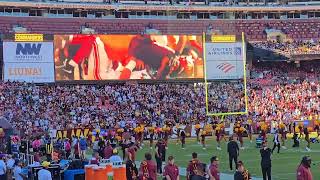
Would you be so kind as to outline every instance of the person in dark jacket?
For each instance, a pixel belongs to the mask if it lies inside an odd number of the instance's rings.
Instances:
[[[263,178],[263,180],[271,180],[271,150],[268,146],[267,148],[267,142],[264,142],[262,148],[260,149],[261,159],[261,166]]]
[[[227,146],[227,151],[229,155],[229,160],[230,170],[234,169],[232,167],[232,161],[234,161],[235,165],[236,168],[237,166],[237,162],[239,154],[239,146],[237,142],[236,141],[237,137],[235,136],[233,136],[231,140],[229,142]]]
[[[247,169],[246,170],[242,161],[238,161],[237,164],[237,169],[234,175],[234,180],[251,180],[251,176]]]
[[[157,173],[162,174],[162,162],[166,161],[165,160],[166,148],[165,150],[166,145],[163,139],[159,139],[155,147],[155,157],[157,164]]]
[[[138,180],[138,170],[135,163],[132,159],[132,157],[129,153],[128,151],[128,156],[127,154],[128,159],[126,163],[126,174],[127,180]]]

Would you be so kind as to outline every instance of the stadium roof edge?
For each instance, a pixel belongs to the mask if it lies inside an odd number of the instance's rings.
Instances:
[[[39,2],[30,2],[12,1],[10,2],[0,1],[0,7],[8,7],[31,8],[50,8],[73,9],[101,9],[134,10],[139,10],[143,11],[150,10],[175,11],[232,11],[230,12],[239,11],[264,11],[268,12],[281,11],[309,11],[320,10],[320,5],[311,5],[307,6],[307,5],[303,6],[299,5],[297,6],[293,5],[285,6],[270,6],[272,5],[266,6],[214,6],[194,5],[190,6],[182,5],[174,5],[176,6],[168,5],[162,5],[160,6],[140,4],[107,4],[71,3],[61,3]]]

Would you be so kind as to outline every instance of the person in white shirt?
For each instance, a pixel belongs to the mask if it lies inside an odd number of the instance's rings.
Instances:
[[[7,164],[7,166],[8,170],[12,170],[14,168],[15,162],[15,161],[12,157],[12,155],[8,155]]]
[[[41,169],[38,173],[38,180],[52,180],[52,176],[50,170],[49,172],[48,168],[50,165],[50,163],[46,161],[45,160],[42,164],[42,165],[44,168],[45,169]]]
[[[3,159],[0,159],[0,180],[6,180],[6,174],[7,168],[6,170],[6,165]]]
[[[280,153],[280,145],[279,132],[277,129],[274,135],[274,138],[273,139],[274,145],[272,149],[272,154],[274,150],[277,146],[277,153]]]
[[[25,174],[24,176],[22,169],[23,165],[22,161],[17,162],[19,163],[14,167],[13,174],[13,176],[15,180],[24,180],[24,178],[27,178]]]
[[[8,154],[6,163],[7,167],[7,174],[8,178],[11,178],[12,176],[13,170],[15,163],[15,161],[12,157],[12,155],[9,155]]]

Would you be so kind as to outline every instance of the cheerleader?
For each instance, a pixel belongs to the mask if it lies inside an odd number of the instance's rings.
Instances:
[[[268,127],[266,123],[264,122],[260,122],[260,134],[263,140],[263,142],[265,142],[267,137],[267,133],[266,135]]]
[[[240,123],[239,121],[235,127],[235,128],[234,132],[237,134],[238,138],[239,143],[240,141],[240,147],[241,145],[240,149],[244,149],[243,144],[243,133],[245,130],[240,124]]]
[[[314,129],[317,133],[317,138],[319,138],[320,134],[320,120],[316,120],[315,122],[315,126]]]
[[[303,129],[304,131],[303,124],[301,123],[299,123],[298,127],[299,133],[299,137],[300,139],[303,135]]]
[[[153,148],[154,136],[154,127],[150,127],[149,130],[149,137],[150,135],[149,140],[150,144],[149,142],[150,148],[151,150]]]
[[[285,143],[286,137],[286,131],[285,124],[281,123],[279,125],[279,132],[281,136],[281,140],[282,148],[285,149],[286,149]]]
[[[215,130],[216,139],[217,143],[217,150],[221,150],[221,142],[220,144],[221,137],[220,139],[221,133],[221,129],[220,125],[217,125],[216,129]]]
[[[181,130],[179,124],[176,124],[176,134],[177,136],[176,145],[178,145],[180,140],[180,132]]]
[[[240,128],[237,134],[238,135],[238,139],[240,143],[240,149],[244,149],[243,137],[243,133],[245,130],[245,128],[241,127]]]
[[[198,144],[200,144],[199,136],[200,132],[200,130],[201,126],[198,122],[195,126],[196,135]]]
[[[135,139],[139,147],[142,148],[142,141],[141,141],[143,138],[143,127],[141,126],[139,126],[134,129],[135,135]]]
[[[181,146],[183,150],[184,148],[185,150],[185,144],[186,134],[184,130],[183,129],[180,133]]]
[[[247,131],[249,138],[251,144],[252,142],[252,121],[250,118],[247,122]]]
[[[167,126],[163,128],[164,132],[164,139],[163,137],[165,144],[165,148],[168,149],[168,140],[170,135],[171,129],[171,128]]]
[[[205,142],[206,132],[205,130],[202,130],[201,134],[200,132],[201,136],[201,143],[203,147],[203,150],[206,150],[206,146]]]
[[[312,150],[310,148],[310,133],[312,130],[313,129],[309,127],[305,127],[303,131],[304,131],[305,137],[305,141],[306,139],[307,145],[306,150],[308,151]]]

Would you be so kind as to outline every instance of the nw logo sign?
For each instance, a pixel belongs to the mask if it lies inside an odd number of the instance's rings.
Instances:
[[[32,43],[34,44],[28,43],[18,43],[16,49],[16,55],[39,55],[40,53],[41,48],[42,44],[38,44]]]
[[[235,68],[235,66],[229,63],[222,63],[216,66],[216,67],[225,73],[227,73],[231,71],[231,70]]]

